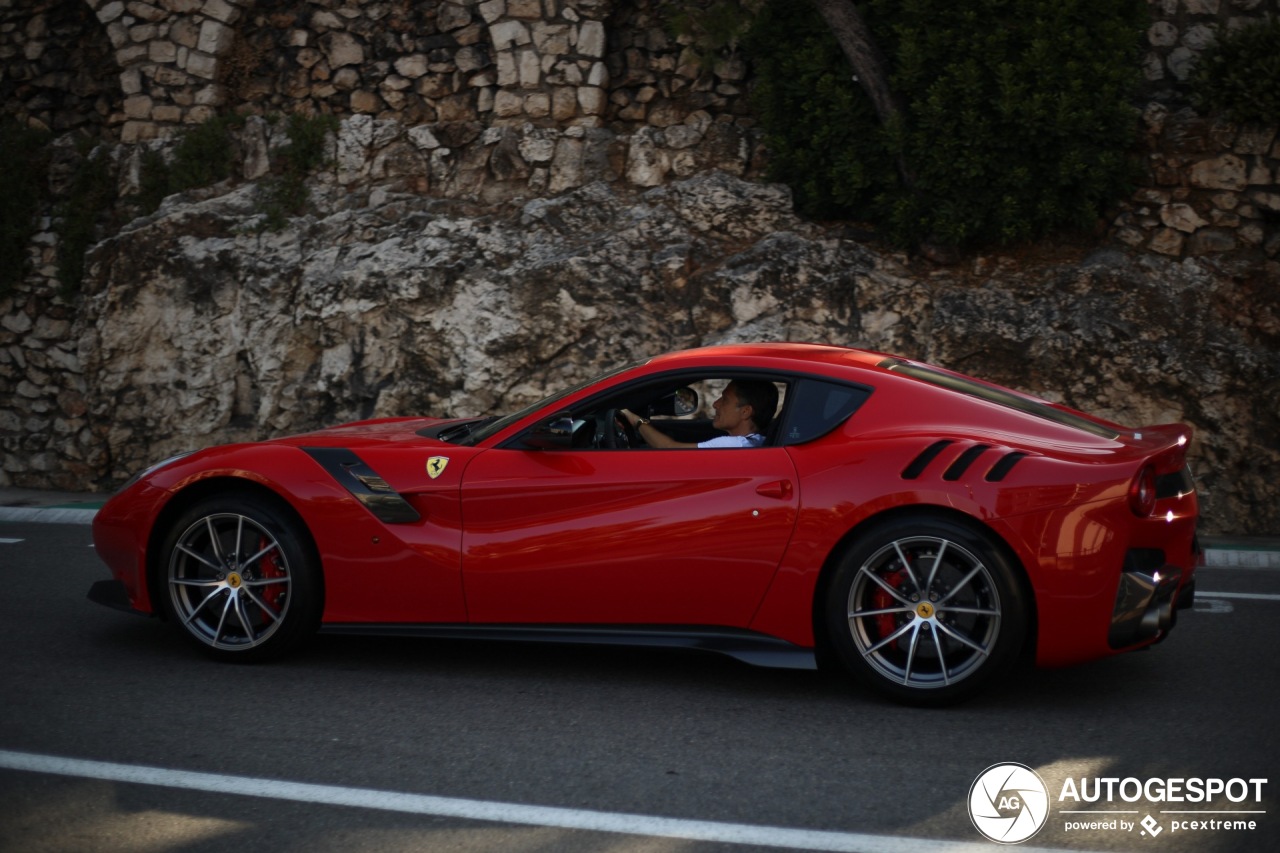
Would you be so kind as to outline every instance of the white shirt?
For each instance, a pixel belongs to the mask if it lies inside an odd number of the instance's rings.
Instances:
[[[698,448],[749,448],[763,446],[765,439],[763,435],[754,433],[746,436],[723,436],[699,443]]]

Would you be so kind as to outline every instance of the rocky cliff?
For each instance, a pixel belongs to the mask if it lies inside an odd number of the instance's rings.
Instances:
[[[600,183],[498,209],[378,188],[317,187],[316,212],[277,234],[260,230],[251,184],[200,200],[172,198],[156,215],[136,222],[92,251],[79,332],[86,426],[99,453],[87,460],[99,483],[119,480],[155,458],[193,446],[287,433],[345,419],[398,414],[466,415],[507,410],[615,364],[665,350],[714,342],[783,339],[825,341],[904,353],[992,379],[1134,425],[1182,420],[1198,428],[1193,462],[1205,493],[1206,529],[1236,531],[1280,529],[1276,484],[1279,479],[1280,314],[1273,295],[1275,268],[1102,251],[1030,264],[993,256],[953,269],[916,268],[903,256],[872,250],[844,231],[802,221],[793,214],[787,189],[712,171],[644,191]]]
[[[0,300],[0,485],[107,490],[151,460],[187,447],[274,435],[367,415],[475,413],[505,409],[629,359],[672,348],[730,340],[808,339],[873,347],[937,362],[1135,425],[1184,419],[1199,430],[1192,455],[1211,532],[1280,532],[1280,146],[1276,128],[1237,127],[1186,109],[1187,74],[1214,34],[1276,14],[1279,0],[1153,2],[1142,63],[1145,181],[1110,217],[1109,249],[1043,247],[936,268],[881,249],[853,228],[799,221],[783,188],[750,182],[764,174],[768,156],[749,108],[752,69],[732,52],[708,67],[664,23],[659,0],[21,0],[0,0],[0,110],[27,125],[53,130],[48,201],[29,244],[30,273]],[[173,158],[180,135],[216,113],[239,113],[232,181],[169,198],[156,214],[127,223],[150,156]],[[266,229],[260,197],[289,141],[274,113],[340,118],[322,173],[312,176],[312,211],[276,233]],[[62,293],[63,238],[84,135],[97,139],[118,192],[89,253],[83,296]]]

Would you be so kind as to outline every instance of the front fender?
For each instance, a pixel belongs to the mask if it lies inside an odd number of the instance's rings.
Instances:
[[[172,524],[190,507],[207,495],[228,489],[249,488],[270,494],[305,525],[320,557],[326,590],[324,623],[379,622],[466,621],[462,594],[460,552],[461,528],[456,496],[447,492],[409,496],[420,518],[413,524],[387,524],[380,520],[328,471],[301,448],[276,445],[250,445],[217,448],[201,452],[147,476],[108,501],[94,521],[95,544],[114,577],[125,585],[131,607],[143,613],[156,613],[159,550]]]

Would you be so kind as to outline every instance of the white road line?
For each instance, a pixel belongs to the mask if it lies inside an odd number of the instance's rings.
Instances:
[[[991,853],[991,845],[984,842],[963,842],[751,825],[453,798],[235,776],[94,761],[0,750],[0,768],[38,773],[247,796],[471,820],[648,836],[817,851],[843,851],[847,853],[925,853],[932,850],[947,853]],[[1019,853],[1049,853],[1049,848],[1019,846]]]
[[[14,544],[21,543],[24,539],[12,538],[0,538],[0,544]]]
[[[1196,600],[1202,597],[1207,598],[1235,599],[1248,600],[1275,601],[1280,601],[1280,594],[1250,593],[1236,593],[1201,591],[1196,591]]]

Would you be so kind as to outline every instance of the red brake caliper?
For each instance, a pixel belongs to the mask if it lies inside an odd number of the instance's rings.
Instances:
[[[272,552],[262,557],[258,562],[260,577],[266,579],[281,577],[286,577],[286,572],[280,567],[276,551]],[[274,610],[278,612],[280,608],[280,602],[287,590],[287,584],[271,584],[262,588],[260,594],[264,601]],[[270,544],[266,537],[261,537],[258,547],[260,551]]]
[[[898,628],[898,617],[893,614],[881,614],[874,618],[881,639],[888,636]],[[877,610],[891,608],[900,603],[883,588],[877,587],[872,595],[872,608]],[[895,589],[901,590],[908,577],[906,569],[900,569],[882,578],[886,583]],[[890,645],[896,648],[898,640],[894,640]]]

